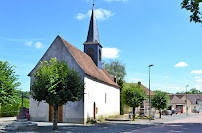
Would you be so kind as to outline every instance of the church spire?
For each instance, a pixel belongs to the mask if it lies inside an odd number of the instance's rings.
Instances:
[[[85,43],[86,44],[91,44],[100,43],[99,38],[98,30],[96,20],[95,13],[94,4],[93,2],[93,6],[91,18],[89,28],[87,39]]]
[[[95,15],[94,3],[93,2],[93,6],[91,18],[89,28],[87,39],[85,43],[84,44],[84,52],[91,57],[94,62],[98,68],[98,69],[102,70],[102,47],[99,40],[99,36],[97,26]]]

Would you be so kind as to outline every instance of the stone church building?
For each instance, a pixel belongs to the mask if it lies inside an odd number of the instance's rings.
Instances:
[[[56,38],[40,60],[41,61],[48,61],[52,58],[56,57],[58,61],[59,60],[63,60],[67,61],[68,66],[72,68],[72,67],[79,72],[81,77],[84,84],[84,95],[82,101],[73,102],[69,102],[64,105],[59,107],[58,112],[58,121],[61,122],[86,123],[90,119],[94,119],[99,116],[120,115],[120,88],[117,83],[116,78],[112,78],[108,72],[102,67],[102,45],[100,44],[98,32],[94,10],[94,5],[92,11],[92,12],[88,34],[86,42],[84,42],[84,52],[83,52],[63,39],[62,37],[58,36]],[[44,102],[38,102],[30,97],[30,107],[29,109],[30,113],[30,117],[32,121],[53,121],[53,108],[48,104]],[[39,61],[35,67],[28,75],[31,79],[31,85],[33,84],[34,78],[32,74],[36,72],[38,65],[40,65]]]

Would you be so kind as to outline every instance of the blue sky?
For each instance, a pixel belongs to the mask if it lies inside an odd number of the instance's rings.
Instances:
[[[125,64],[127,73],[126,81],[131,82],[136,82],[140,81],[146,86],[148,86],[148,65],[155,64],[151,69],[151,90],[160,90],[174,93],[184,91],[187,84],[191,86],[188,89],[196,87],[202,91],[202,64],[201,59],[202,55],[201,51],[202,47],[202,24],[189,23],[189,13],[181,9],[180,4],[181,0],[96,0],[95,5],[100,41],[103,48],[103,55],[104,60],[112,59],[119,59]],[[89,17],[89,12],[92,8],[92,0],[70,0],[21,0],[19,1],[2,1],[0,7],[0,60],[8,62],[16,66],[16,72],[19,76],[19,80],[21,84],[20,88],[25,91],[30,90],[30,80],[27,75],[34,67],[59,33],[64,39],[83,51],[83,44],[86,40],[90,18]]]

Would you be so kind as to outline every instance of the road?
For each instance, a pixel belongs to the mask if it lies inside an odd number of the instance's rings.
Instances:
[[[144,128],[135,130],[128,131],[127,133],[159,133],[174,132],[178,132],[182,133],[180,132],[187,133],[202,133],[202,116],[195,116],[195,117],[184,119],[177,120],[166,122],[166,123],[155,126],[149,127]]]
[[[198,133],[202,133],[202,114],[189,114],[188,118],[185,114],[177,114],[179,115],[168,116],[164,116],[160,119],[159,120],[157,115],[156,120],[152,121],[146,120],[126,121],[106,121],[101,123],[90,125],[75,124],[69,123],[58,123],[58,127],[59,131],[58,132],[79,133],[121,133],[119,132],[126,133],[137,133],[135,132],[141,133],[156,133],[177,132]],[[39,126],[39,128],[35,130],[31,131],[14,131],[17,132],[30,132],[34,133],[43,132],[53,132],[52,127],[52,123],[48,122],[36,122]],[[6,125],[16,119],[14,117],[10,117],[5,118],[0,118],[0,132],[7,132],[4,130]]]

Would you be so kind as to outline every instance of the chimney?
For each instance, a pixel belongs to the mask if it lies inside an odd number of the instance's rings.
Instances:
[[[115,74],[114,79],[114,81],[117,85],[117,78]]]
[[[139,86],[141,86],[141,82],[139,80],[138,85]]]

